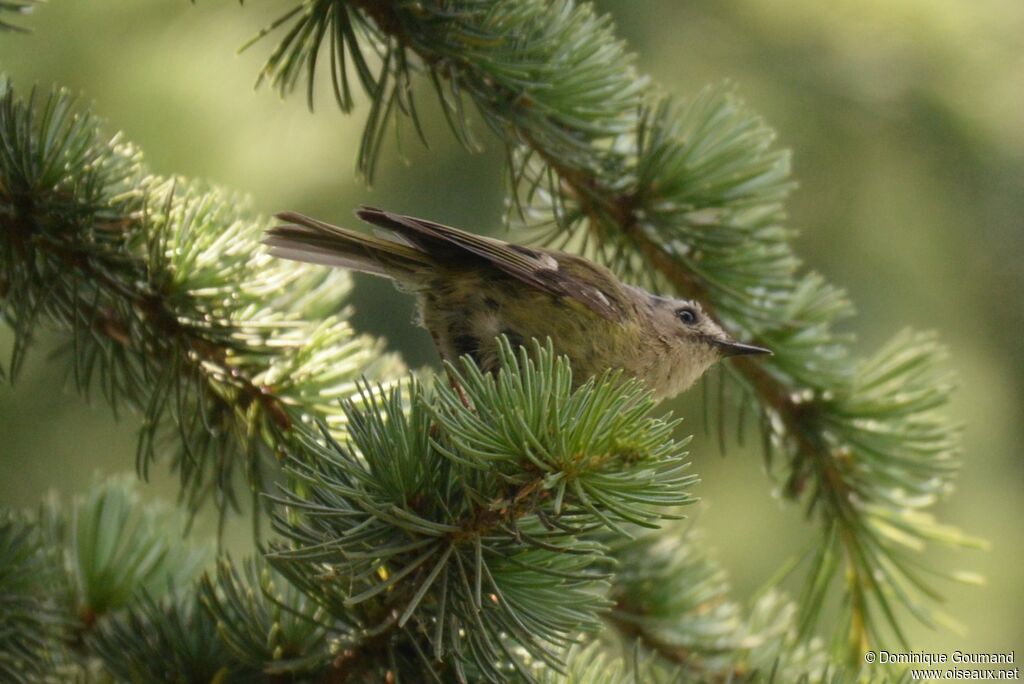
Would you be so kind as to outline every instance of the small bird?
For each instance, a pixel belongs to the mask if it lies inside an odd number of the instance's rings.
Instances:
[[[658,399],[672,397],[687,389],[713,364],[724,357],[743,354],[767,354],[770,350],[734,340],[693,301],[662,297],[620,282],[611,271],[584,258],[559,251],[523,246],[477,235],[437,223],[364,206],[355,215],[380,229],[375,236],[341,228],[289,211],[276,216],[286,224],[271,228],[263,241],[275,257],[345,268],[392,279],[401,289],[418,296],[420,324],[429,331],[443,359],[451,361],[468,354],[486,373],[498,370],[498,336],[504,334],[514,347],[532,339],[550,338],[556,352],[568,356],[577,384],[608,369],[619,369],[643,381]]]

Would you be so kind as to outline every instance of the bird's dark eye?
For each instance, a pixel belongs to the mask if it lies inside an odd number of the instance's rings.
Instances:
[[[682,308],[677,311],[676,314],[680,321],[688,325],[691,325],[697,322],[698,316],[696,312],[691,308]]]

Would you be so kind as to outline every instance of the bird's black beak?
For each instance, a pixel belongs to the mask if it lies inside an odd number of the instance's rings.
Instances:
[[[722,356],[751,355],[772,354],[772,350],[762,347],[743,343],[730,339],[724,340],[716,340],[715,343],[721,351]]]

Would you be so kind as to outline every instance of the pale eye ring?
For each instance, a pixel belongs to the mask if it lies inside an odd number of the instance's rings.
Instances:
[[[697,313],[691,308],[686,307],[678,310],[676,314],[679,320],[685,324],[692,325],[696,323],[698,319]]]

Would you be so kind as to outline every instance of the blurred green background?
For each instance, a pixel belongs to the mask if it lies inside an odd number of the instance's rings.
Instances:
[[[808,266],[847,288],[860,314],[844,327],[858,336],[857,353],[866,355],[903,326],[938,330],[950,348],[960,384],[952,411],[964,425],[964,468],[954,493],[936,509],[942,519],[991,540],[991,552],[933,553],[926,558],[937,567],[978,570],[988,578],[983,588],[945,584],[948,612],[960,622],[964,633],[911,626],[912,642],[920,649],[1005,651],[1022,646],[1024,631],[1024,460],[1019,456],[1024,439],[1024,52],[1024,4],[1018,0],[786,0],[653,0],[600,2],[639,56],[640,66],[666,88],[686,96],[708,83],[728,80],[779,132],[779,144],[792,149],[798,189],[789,204],[791,223],[802,231],[796,247]],[[358,203],[369,203],[487,231],[499,231],[503,197],[501,148],[477,125],[485,150],[472,156],[456,146],[435,115],[427,128],[433,149],[426,151],[407,134],[403,162],[393,145],[384,151],[374,189],[354,177],[354,158],[366,106],[349,118],[338,113],[324,88],[311,117],[301,94],[286,100],[251,85],[271,42],[238,55],[235,50],[289,3],[186,2],[182,0],[52,0],[22,22],[35,30],[32,36],[0,34],[0,67],[20,90],[61,84],[81,93],[108,125],[142,147],[154,172],[199,178],[246,193],[261,214],[289,208],[345,223]],[[0,504],[30,507],[51,487],[65,495],[86,490],[92,478],[133,468],[135,416],[117,420],[100,400],[90,405],[67,388],[63,365],[47,359],[54,341],[41,341],[16,387],[0,386]],[[699,522],[732,575],[738,597],[749,596],[814,535],[798,508],[779,500],[755,450],[730,447],[725,458],[701,426],[701,391],[695,389],[676,406],[697,436],[691,452],[702,477]],[[409,325],[412,304],[383,283],[356,279],[357,327],[382,335],[415,366],[434,361],[427,336]],[[173,479],[158,469],[146,492],[172,498],[177,490]],[[229,545],[245,547],[249,527],[237,519],[229,527]],[[10,350],[10,332],[1,330],[0,354]],[[211,520],[204,520],[197,532],[210,533]]]

